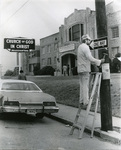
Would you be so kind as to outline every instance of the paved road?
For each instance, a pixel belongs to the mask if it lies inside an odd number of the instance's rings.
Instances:
[[[120,149],[120,145],[115,145],[97,138],[90,138],[90,135],[84,133],[83,139],[80,140],[76,137],[78,137],[78,130],[75,130],[73,135],[69,135],[70,129],[70,127],[45,117],[42,120],[33,118],[34,117],[30,117],[23,115],[16,115],[12,116],[10,115],[8,116],[0,119],[0,150],[39,150],[89,150],[116,150]]]

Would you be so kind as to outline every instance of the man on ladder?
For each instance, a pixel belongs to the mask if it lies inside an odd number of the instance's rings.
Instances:
[[[91,42],[91,39],[88,34],[82,36],[82,44],[79,45],[77,53],[77,65],[79,77],[80,89],[80,97],[79,104],[81,108],[86,109],[89,102],[89,74],[91,70],[91,68],[90,70],[91,64],[96,64],[94,65],[100,66],[102,62],[103,64],[105,60],[106,59],[100,59],[102,60],[96,59],[94,58],[91,53],[89,46]]]
[[[92,126],[91,138],[92,137],[93,137],[94,126],[94,122],[96,117],[97,107],[98,106],[99,94],[101,79],[101,73],[91,73],[91,75],[89,74],[91,70],[90,67],[91,67],[91,63],[95,65],[100,66],[102,62],[103,64],[105,60],[106,59],[100,59],[102,60],[96,59],[92,56],[90,51],[89,46],[91,42],[91,37],[90,39],[89,35],[83,35],[82,38],[82,44],[78,47],[77,58],[78,59],[77,61],[79,78],[80,88],[80,95],[79,104],[79,108],[76,115],[70,134],[73,134],[73,132],[76,127],[79,128],[79,138],[83,138],[82,137],[86,124],[87,118],[90,112],[91,105],[95,95],[96,95],[96,103],[94,115]],[[78,120],[81,115],[81,108],[86,110],[86,112],[83,122],[82,126],[78,125]],[[90,88],[91,86],[91,92],[89,96],[89,92],[89,86]],[[90,87],[89,85],[89,78],[90,79]]]

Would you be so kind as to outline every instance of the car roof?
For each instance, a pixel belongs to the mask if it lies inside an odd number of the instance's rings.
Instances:
[[[1,84],[2,83],[7,82],[12,83],[12,82],[16,83],[14,82],[19,83],[17,82],[22,83],[34,83],[32,81],[22,80],[18,80],[14,79],[16,80],[12,79],[0,79]]]

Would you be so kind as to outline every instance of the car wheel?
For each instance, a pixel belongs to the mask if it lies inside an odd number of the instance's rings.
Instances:
[[[0,114],[0,119],[4,118],[3,117],[3,114],[1,112]]]
[[[36,116],[36,118],[41,119],[45,116],[44,115],[43,113],[37,113]]]

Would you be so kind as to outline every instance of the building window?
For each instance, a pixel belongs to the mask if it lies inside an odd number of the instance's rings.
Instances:
[[[56,57],[54,57],[54,64],[56,64]]]
[[[47,61],[47,65],[51,65],[51,58],[48,58]]]
[[[43,58],[42,61],[42,66],[45,66],[45,58]]]
[[[81,24],[81,38],[84,34],[84,26],[85,25]]]
[[[58,43],[55,43],[54,46],[54,50],[56,51],[58,47]]]
[[[45,54],[45,47],[43,47],[42,50],[42,54]]]
[[[29,64],[29,72],[32,72],[32,66],[33,65]]]
[[[49,44],[47,48],[47,53],[50,53],[50,48],[51,48]]]
[[[93,26],[92,31],[92,36],[95,40],[95,28]]]
[[[83,26],[83,24],[79,25],[81,24],[79,24],[72,26],[69,30],[69,41],[80,41],[80,36],[84,35],[83,34],[83,29],[84,31]]]
[[[29,58],[32,58],[33,56],[33,52],[30,52],[29,54]]]
[[[32,57],[35,57],[35,52],[32,52]]]
[[[112,38],[116,38],[119,37],[119,30],[118,26],[111,28],[112,30]]]
[[[112,58],[115,57],[116,54],[119,53],[119,47],[112,47]]]
[[[36,57],[40,57],[40,51],[36,51]]]

